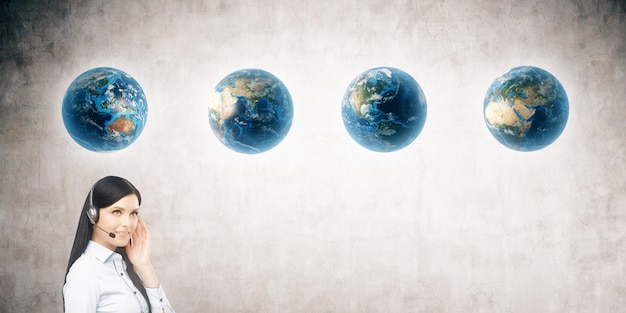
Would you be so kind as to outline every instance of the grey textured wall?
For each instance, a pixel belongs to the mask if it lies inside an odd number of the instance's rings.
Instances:
[[[621,312],[626,306],[626,106],[626,13],[623,1],[356,1],[152,1],[21,1],[0,3],[0,304],[1,312],[62,312],[61,288],[80,209],[92,183],[104,175],[120,175],[133,181],[143,193],[142,213],[152,231],[154,264],[172,303],[181,312]],[[150,113],[144,133],[131,147],[115,153],[97,154],[79,147],[67,134],[61,118],[61,101],[70,82],[83,71],[100,66],[118,67],[135,77],[146,91]],[[248,66],[264,69],[279,77],[291,91],[296,113],[290,133],[277,148],[259,155],[241,155],[226,149],[210,132],[207,115],[208,98],[215,83],[231,72]],[[392,154],[373,153],[355,144],[344,129],[340,114],[341,99],[348,83],[362,71],[377,66],[393,66],[408,72],[421,84],[428,101],[428,118],[423,132],[411,146]],[[552,146],[532,153],[513,152],[496,142],[482,121],[482,100],[491,82],[504,71],[523,64],[545,68],[562,82],[570,100],[570,118],[564,133]]]

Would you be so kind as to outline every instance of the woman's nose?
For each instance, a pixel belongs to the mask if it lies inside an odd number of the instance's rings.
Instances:
[[[131,222],[130,224],[130,216],[128,215],[123,215],[121,219],[121,222],[122,226],[130,226]]]

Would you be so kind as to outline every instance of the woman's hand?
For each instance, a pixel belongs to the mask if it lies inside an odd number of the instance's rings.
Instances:
[[[138,218],[138,224],[134,232],[131,236],[131,240],[125,249],[129,260],[140,277],[145,287],[154,288],[159,287],[159,282],[150,260],[150,241],[148,229],[142,219]]]
[[[145,224],[141,218],[138,218],[138,223],[136,228],[134,232],[131,236],[130,242],[126,247],[126,252],[129,259],[133,266],[138,267],[151,264],[150,259],[150,240],[148,230]]]

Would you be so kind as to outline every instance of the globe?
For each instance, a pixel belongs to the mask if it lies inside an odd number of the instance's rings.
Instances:
[[[293,106],[290,94],[284,84],[276,77],[270,73],[259,69],[242,69],[229,74],[218,83],[209,102],[209,122],[213,132],[220,142],[233,151],[248,154],[255,154],[264,152],[273,148],[282,141],[290,129],[293,118]]]
[[[541,149],[553,143],[560,135],[564,129],[568,120],[569,106],[567,95],[561,83],[550,73],[540,68],[529,66],[514,67],[496,79],[489,88],[484,100],[484,119],[491,134],[503,145],[516,151],[533,151]]]
[[[427,112],[427,104],[423,91],[417,82],[408,74],[398,69],[387,67],[378,67],[363,72],[350,83],[343,98],[342,107],[342,116],[345,128],[353,139],[362,146],[370,150],[378,152],[391,152],[404,148],[415,140],[422,130],[425,123]]]
[[[124,149],[135,141],[141,133],[146,122],[148,110],[145,95],[138,82],[126,73],[118,69],[106,67],[90,69],[78,76],[69,86],[63,99],[62,112],[65,127],[73,140],[86,149],[97,152],[108,152]]]

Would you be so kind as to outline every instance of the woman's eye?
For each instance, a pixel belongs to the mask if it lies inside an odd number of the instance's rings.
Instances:
[[[116,210],[112,212],[114,215],[119,215],[122,213],[120,212],[122,211]]]
[[[132,211],[131,216],[138,216],[139,214],[139,212],[133,212]]]

